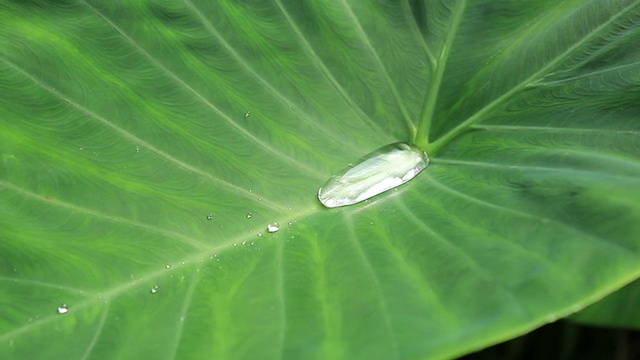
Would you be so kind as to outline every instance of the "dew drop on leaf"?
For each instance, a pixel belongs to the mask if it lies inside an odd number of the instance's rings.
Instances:
[[[213,214],[208,214],[207,216],[207,220],[212,220],[213,218]]]
[[[166,264],[165,267],[166,269],[170,269],[172,265],[170,264]]]
[[[245,118],[248,118],[250,116],[251,112],[250,110],[247,110],[244,115]]]
[[[249,212],[246,214],[246,218],[248,219],[251,219],[253,215],[251,212]]]
[[[157,285],[153,285],[155,286],[151,287],[150,292],[152,294],[156,294],[158,291],[158,287]]]
[[[279,223],[277,222],[273,222],[267,225],[267,231],[270,233],[274,233],[280,230]]]
[[[64,314],[68,313],[69,309],[67,305],[65,304],[63,304],[57,307],[57,313],[60,314]]]
[[[367,155],[337,174],[332,176],[318,191],[318,198],[323,205],[330,208],[354,204],[368,199],[381,193],[399,186],[412,179],[428,166],[429,160],[427,154],[420,148],[414,145],[406,143],[394,143],[378,149]]]

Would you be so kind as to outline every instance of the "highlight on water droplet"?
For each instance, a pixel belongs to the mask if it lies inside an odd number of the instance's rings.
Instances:
[[[318,191],[318,198],[323,205],[330,208],[351,205],[368,199],[374,196],[403,184],[413,178],[428,166],[429,160],[426,152],[413,144],[403,143],[394,143],[378,149],[367,155],[329,179]]]
[[[278,222],[273,222],[267,225],[267,231],[270,233],[274,233],[280,230],[280,227]]]
[[[61,304],[61,305],[57,307],[57,313],[60,314],[64,314],[68,313],[69,309],[67,305],[65,304]]]
[[[158,291],[158,287],[157,285],[153,285],[155,286],[151,287],[150,292],[152,294],[156,294]]]

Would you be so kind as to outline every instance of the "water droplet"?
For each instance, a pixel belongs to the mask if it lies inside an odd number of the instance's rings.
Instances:
[[[244,115],[245,118],[248,118],[250,116],[251,112],[250,110],[247,110]]]
[[[246,218],[249,219],[251,219],[253,216],[252,212],[250,212],[246,214]]]
[[[137,153],[141,152],[140,151],[139,145],[138,147],[137,145],[135,146],[136,152]]]
[[[368,199],[374,196],[403,184],[413,178],[428,166],[429,160],[427,154],[417,146],[405,143],[394,143],[378,149],[362,158],[356,163],[348,167],[339,173],[331,177],[318,191],[318,198],[323,205],[330,208],[354,204]]]
[[[167,269],[169,269],[173,266],[170,264],[166,264],[165,267]]]
[[[280,230],[280,228],[278,222],[273,222],[267,225],[267,229],[269,233],[274,233]]]
[[[290,227],[293,223],[293,221],[288,221],[287,225],[288,224]]]
[[[257,236],[258,235],[260,237],[264,234],[262,232],[258,232]]]
[[[207,220],[212,220],[213,218],[213,214],[208,214],[207,216]]]
[[[159,286],[155,285],[150,289],[151,294],[156,294],[158,291],[158,287]]]
[[[63,304],[57,307],[57,313],[60,314],[64,314],[68,313],[69,309],[67,305],[65,304]]]

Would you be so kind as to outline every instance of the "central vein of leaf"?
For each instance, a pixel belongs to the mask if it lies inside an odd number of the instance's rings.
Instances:
[[[449,26],[446,37],[436,62],[433,66],[429,84],[424,99],[417,132],[413,142],[429,153],[429,132],[435,111],[435,107],[450,50],[461,22],[466,5],[466,0],[460,0],[454,10]]]

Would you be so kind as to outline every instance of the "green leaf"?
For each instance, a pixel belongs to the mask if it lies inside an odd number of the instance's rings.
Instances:
[[[620,327],[640,329],[640,313],[637,309],[640,302],[640,281],[636,280],[592,305],[570,317],[571,320],[582,324],[615,327]]]
[[[8,359],[47,358],[276,358],[452,358],[516,336],[588,305],[640,276],[640,49],[640,1],[573,0],[565,1],[327,1],[196,1],[23,1],[1,0],[0,5],[0,200],[0,357]],[[394,142],[413,140],[427,150],[432,164],[411,182],[360,205],[326,210],[316,199],[317,189],[333,174],[374,149]],[[280,231],[268,234],[267,225],[277,220]],[[67,304],[69,313],[57,314],[60,305]]]

